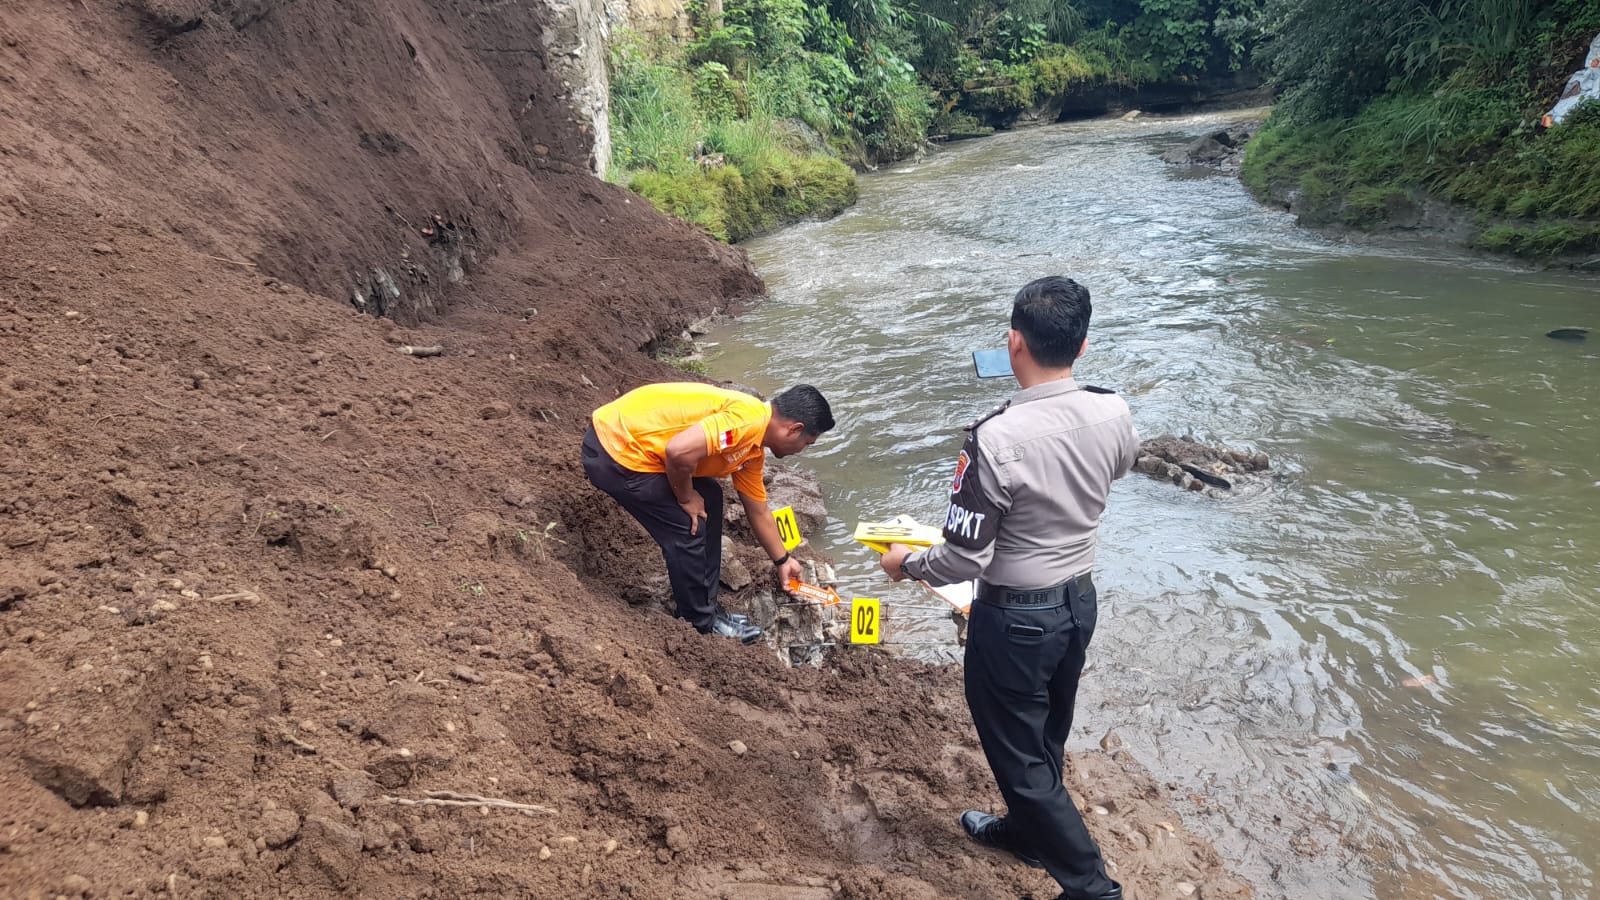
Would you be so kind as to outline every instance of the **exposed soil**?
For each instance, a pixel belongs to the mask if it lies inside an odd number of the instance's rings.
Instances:
[[[543,68],[540,12],[525,5],[439,0],[10,0],[0,20],[0,520],[0,894],[7,896],[527,896],[809,898],[1055,896],[1049,879],[962,839],[955,814],[999,803],[964,710],[958,674],[845,647],[820,668],[787,669],[773,650],[702,637],[629,593],[657,576],[659,557],[641,529],[583,481],[576,454],[587,411],[634,384],[672,374],[638,352],[692,320],[762,291],[743,257],[586,174],[587,139],[559,107],[560,87]],[[1130,897],[1245,896],[1208,847],[1185,831],[1169,795],[1120,751],[1074,755],[1075,790]],[[433,790],[497,798],[552,811],[404,804]],[[404,345],[445,347],[440,357],[404,356]]]

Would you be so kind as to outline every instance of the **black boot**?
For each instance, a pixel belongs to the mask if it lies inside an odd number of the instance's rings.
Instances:
[[[1039,860],[1016,849],[1006,830],[1006,823],[1004,818],[973,810],[969,810],[960,815],[959,824],[972,840],[984,846],[1009,852],[1025,864],[1034,868],[1044,868]]]
[[[750,624],[737,622],[725,613],[719,612],[714,616],[709,633],[737,639],[744,644],[750,644],[760,639],[763,631],[758,627]]]

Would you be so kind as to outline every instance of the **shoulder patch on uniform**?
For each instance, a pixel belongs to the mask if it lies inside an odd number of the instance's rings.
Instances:
[[[976,432],[971,432],[958,458],[957,469],[943,532],[946,541],[968,549],[979,549],[993,542],[997,533],[1000,517],[999,511],[990,501],[980,480],[979,456],[982,452]]]
[[[964,428],[965,431],[972,432],[984,423],[993,418],[1003,413],[1009,408],[1010,400],[1007,401],[986,414],[975,420]]]
[[[1082,389],[1087,392],[1099,394],[1116,394],[1114,390],[1102,387],[1090,385],[1083,385]]]

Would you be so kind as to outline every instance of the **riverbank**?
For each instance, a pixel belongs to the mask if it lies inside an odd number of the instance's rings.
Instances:
[[[1600,121],[1575,120],[1543,134],[1525,133],[1476,149],[1465,146],[1431,147],[1408,143],[1390,122],[1372,124],[1407,108],[1403,102],[1397,107],[1371,109],[1354,118],[1300,129],[1280,122],[1268,123],[1250,145],[1240,177],[1261,202],[1294,212],[1302,225],[1316,229],[1418,235],[1459,246],[1544,264],[1600,270],[1600,147]]]
[[[575,456],[588,410],[641,381],[681,376],[643,353],[693,320],[763,291],[744,256],[588,175],[591,136],[563,110],[557,73],[483,48],[488,37],[540,46],[544,15],[520,4],[471,17],[429,2],[263,2],[225,14],[199,3],[59,4],[27,0],[0,30],[0,93],[17,115],[1,125],[0,418],[0,882],[20,896],[361,895],[830,898],[1054,895],[1043,875],[970,846],[954,823],[960,809],[999,804],[962,704],[958,672],[844,647],[822,668],[789,669],[771,649],[702,638],[637,597],[660,564],[643,531],[585,484]],[[1248,895],[1178,814],[1190,801],[1146,775],[1125,751],[1074,753],[1072,778],[1094,831],[1133,896]]]
[[[1251,145],[1241,174],[1245,184],[1261,201],[1290,210],[1308,227],[1431,234],[1460,246],[1546,265],[1565,265],[1600,270],[1600,103],[1580,104],[1559,122],[1542,116],[1565,90],[1577,94],[1575,72],[1596,64],[1600,12],[1575,2],[1542,2],[1517,9],[1464,4],[1433,19],[1407,18],[1391,9],[1366,26],[1306,5],[1277,48],[1286,98]]]

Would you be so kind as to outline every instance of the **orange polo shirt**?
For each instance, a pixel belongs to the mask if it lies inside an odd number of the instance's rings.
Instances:
[[[642,386],[597,409],[591,417],[600,444],[620,466],[636,472],[665,472],[667,442],[687,428],[698,425],[704,434],[707,455],[694,470],[694,477],[721,477],[731,475],[738,494],[763,502],[767,499],[763,478],[765,453],[761,442],[773,411],[767,404],[752,395],[698,383],[661,383]]]

